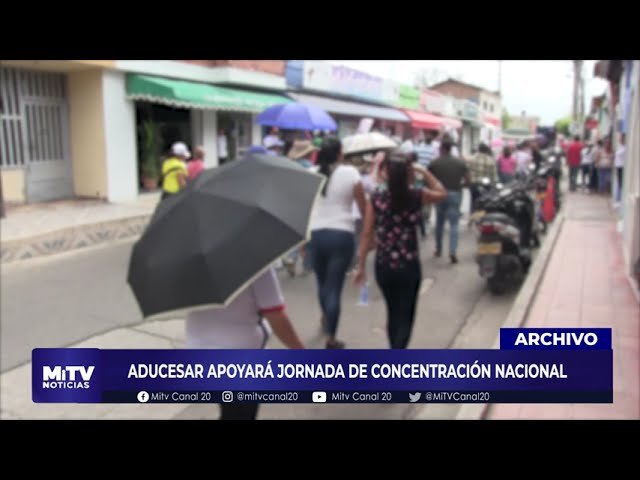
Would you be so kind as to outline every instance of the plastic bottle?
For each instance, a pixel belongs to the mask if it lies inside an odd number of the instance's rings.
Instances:
[[[362,306],[366,306],[369,305],[369,293],[368,282],[364,282],[360,289],[360,292],[358,304],[358,305]]]

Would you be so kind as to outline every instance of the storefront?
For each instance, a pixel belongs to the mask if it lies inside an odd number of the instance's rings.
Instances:
[[[603,61],[596,65],[596,75],[611,82],[604,99],[600,104],[598,119],[600,120],[599,131],[601,135],[609,129],[614,132],[614,152],[623,133],[625,136],[624,172],[617,213],[620,220],[618,225],[622,238],[622,249],[626,272],[636,297],[640,303],[640,60],[626,60],[619,63]],[[617,184],[617,171],[613,177],[614,188],[612,188],[615,203]]]
[[[461,145],[460,145],[462,156],[469,156],[478,148],[481,138],[481,129],[482,125],[479,120],[479,109],[477,103],[467,100],[459,99],[455,99],[454,102],[456,109],[456,114],[462,121]]]
[[[210,84],[185,81],[145,75],[129,74],[127,78],[127,98],[137,104],[149,103],[159,105],[174,112],[175,117],[189,117],[189,127],[191,131],[187,133],[183,125],[182,130],[173,126],[173,131],[179,131],[186,137],[181,140],[192,145],[198,144],[203,146],[206,153],[205,162],[206,166],[215,166],[219,164],[218,139],[219,135],[225,135],[227,148],[227,159],[232,160],[241,157],[246,149],[253,143],[260,143],[260,128],[255,126],[253,120],[254,116],[272,105],[292,102],[289,98],[279,95],[215,86]],[[150,158],[145,152],[139,151],[140,159]],[[145,119],[138,118],[136,123],[141,124]],[[163,139],[163,146],[168,143]],[[156,117],[150,120],[157,121]]]
[[[405,110],[405,112],[410,119],[411,123],[411,128],[413,129],[414,137],[424,136],[437,134],[444,131],[452,130],[459,130],[462,126],[462,122],[456,119],[444,117],[414,110]]]
[[[481,120],[482,124],[480,134],[480,141],[488,145],[493,141],[501,138],[501,119],[492,115],[484,114]]]

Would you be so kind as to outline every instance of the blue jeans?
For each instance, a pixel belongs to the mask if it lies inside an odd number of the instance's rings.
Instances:
[[[514,174],[509,174],[501,172],[499,172],[498,177],[499,175],[499,179],[502,184],[506,184],[513,180],[514,176]]]
[[[303,268],[305,272],[311,271],[313,268],[313,252],[311,247],[311,243],[310,242],[304,245],[304,251]]]
[[[311,245],[313,266],[316,276],[318,287],[318,298],[326,323],[327,334],[333,337],[336,333],[339,321],[342,291],[346,274],[354,254],[354,234],[343,230],[322,229],[313,231],[311,237]]]
[[[601,193],[608,192],[611,185],[611,170],[610,166],[605,168],[598,168],[598,191]]]
[[[441,253],[445,220],[448,220],[450,225],[449,250],[449,255],[456,255],[458,243],[458,226],[460,215],[460,207],[462,199],[462,193],[459,191],[449,191],[446,198],[436,206],[436,251]]]
[[[580,166],[569,166],[569,169],[570,191],[575,191],[577,186],[577,176],[579,169],[580,171]]]

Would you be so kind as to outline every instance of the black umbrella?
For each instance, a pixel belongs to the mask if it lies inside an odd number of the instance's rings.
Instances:
[[[180,193],[161,202],[142,236],[134,246],[129,266],[128,281],[145,317],[198,306],[226,306],[254,279],[283,254],[307,241],[310,214],[325,177],[310,172],[288,158],[255,154],[214,169],[205,170]]]

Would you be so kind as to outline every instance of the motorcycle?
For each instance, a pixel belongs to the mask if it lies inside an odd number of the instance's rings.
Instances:
[[[503,294],[509,285],[520,280],[526,275],[531,263],[531,247],[539,245],[537,221],[538,217],[537,203],[533,195],[536,176],[530,173],[526,178],[512,182],[505,186],[497,185],[478,200],[479,207],[477,224],[478,240],[476,259],[481,277],[486,278],[489,290],[495,294]]]

